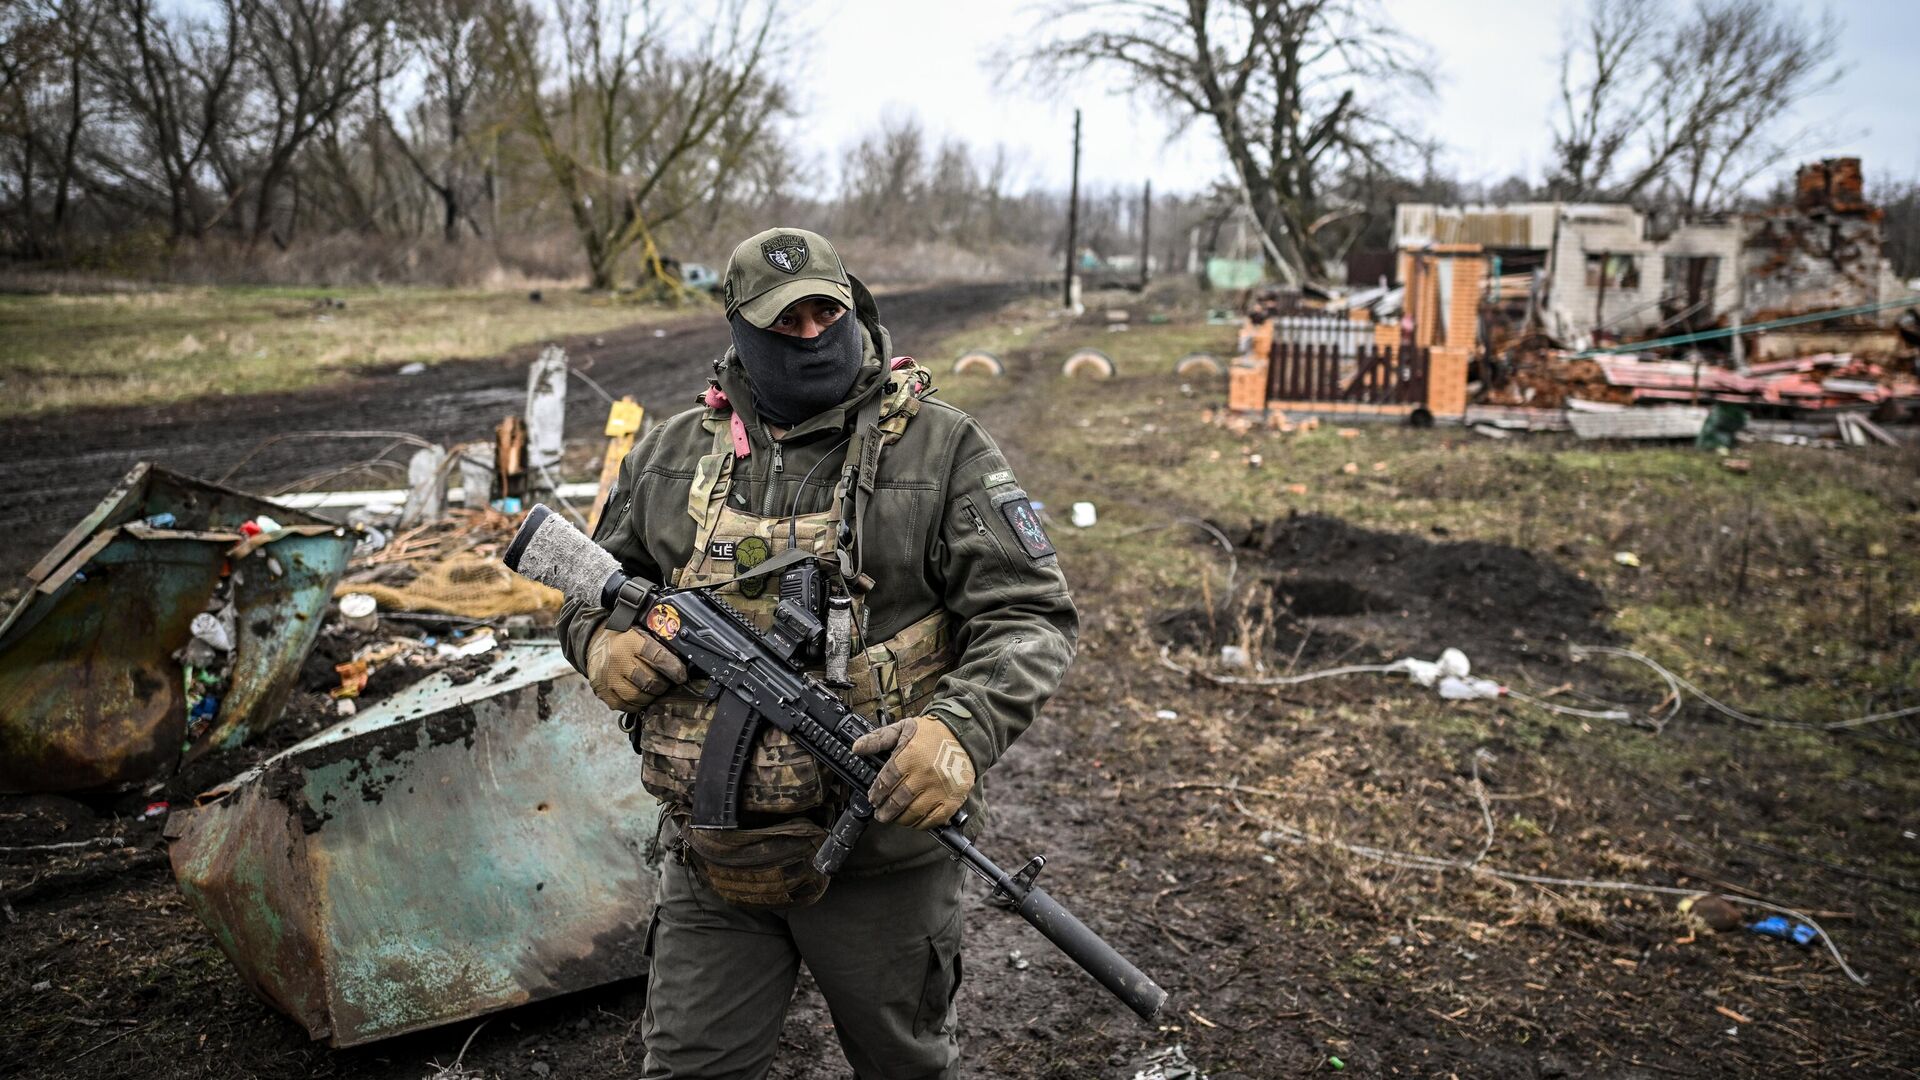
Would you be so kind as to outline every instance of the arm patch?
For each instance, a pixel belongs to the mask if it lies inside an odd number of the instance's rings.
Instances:
[[[1000,509],[1023,549],[1032,561],[1055,554],[1055,549],[1035,513],[1029,500],[1024,497],[1002,503]]]

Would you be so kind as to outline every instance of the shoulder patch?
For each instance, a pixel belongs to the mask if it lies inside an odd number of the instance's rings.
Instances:
[[[1030,559],[1037,560],[1055,553],[1055,549],[1033,510],[1029,500],[1022,498],[1005,503],[999,508]]]
[[[988,474],[982,479],[983,486],[991,488],[995,486],[1014,482],[1015,478],[1012,469],[1003,469]]]

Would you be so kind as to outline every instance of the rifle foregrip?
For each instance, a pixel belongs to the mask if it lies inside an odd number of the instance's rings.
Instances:
[[[1167,993],[1043,890],[1032,886],[1014,907],[1018,913],[1144,1020],[1152,1020],[1166,1000]]]

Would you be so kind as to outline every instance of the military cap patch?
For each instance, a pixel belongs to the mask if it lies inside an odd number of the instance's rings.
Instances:
[[[762,252],[767,262],[775,268],[789,274],[796,274],[807,265],[810,255],[805,239],[797,235],[781,234],[762,243]]]
[[[1055,553],[1055,549],[1033,510],[1031,503],[1025,498],[1007,502],[1000,508],[1023,548],[1031,559],[1036,560]]]

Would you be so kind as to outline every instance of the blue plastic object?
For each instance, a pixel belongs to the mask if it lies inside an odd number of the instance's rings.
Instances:
[[[1796,944],[1804,946],[1813,942],[1819,936],[1813,928],[1802,923],[1791,921],[1782,916],[1772,915],[1749,925],[1749,930],[1757,934],[1793,941]]]

